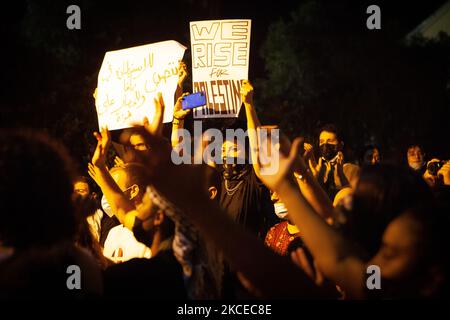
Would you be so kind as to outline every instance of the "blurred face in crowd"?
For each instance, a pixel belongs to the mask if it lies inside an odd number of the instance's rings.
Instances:
[[[421,225],[407,214],[402,214],[388,225],[383,235],[382,247],[370,263],[380,266],[382,278],[390,280],[400,280],[409,276],[413,273],[420,259],[420,236],[422,233]]]
[[[420,169],[423,166],[424,162],[424,154],[420,147],[418,146],[413,146],[408,149],[407,153],[407,157],[408,165],[412,168],[416,170]]]
[[[244,148],[240,148],[236,142],[231,140],[225,140],[222,146],[222,155],[223,165],[224,173],[223,171],[224,178],[228,180],[237,179],[246,166],[245,161],[246,158]],[[229,163],[232,159],[233,162]]]
[[[243,148],[239,148],[238,144],[236,142],[229,140],[227,140],[223,142],[222,147],[222,160],[226,160],[227,157],[237,159],[238,158],[244,159],[245,157]],[[236,160],[235,159],[235,164],[236,162]]]
[[[380,163],[380,154],[378,149],[376,148],[372,148],[374,149],[367,150],[365,154],[364,155],[364,164],[368,164],[373,165]]]
[[[339,142],[335,133],[326,131],[322,131],[320,134],[319,139],[319,146],[320,146],[327,143],[330,144],[337,145]]]
[[[122,191],[131,200],[136,198],[139,193],[139,187],[135,184],[131,185],[129,178],[125,170],[123,170],[119,168],[114,168],[111,172],[111,176],[112,176],[114,180]]]
[[[136,150],[140,151],[144,151],[148,150],[148,147],[145,142],[143,137],[139,134],[132,134],[130,137],[130,143],[132,147]]]
[[[156,225],[158,225],[162,222],[163,216],[162,218],[163,213],[159,208],[152,203],[149,196],[144,196],[141,203],[137,207],[138,212],[139,212],[138,216],[143,222],[143,226],[144,230],[148,231],[152,231]],[[149,233],[149,239],[153,239],[153,233]]]
[[[335,133],[327,131],[323,131],[320,133],[319,140],[319,148],[321,155],[325,160],[329,161],[336,157],[337,154],[340,149],[341,144],[337,137]]]
[[[288,217],[288,211],[285,205],[281,200],[277,193],[272,191],[271,192],[271,200],[274,204],[274,211],[278,218],[283,219],[287,219]]]
[[[352,209],[351,208],[352,197],[354,190],[353,188],[349,187],[344,187],[336,194],[334,199],[333,202],[333,207],[335,207],[342,206],[348,210]]]
[[[75,182],[74,187],[74,192],[84,197],[88,196],[90,193],[90,189],[88,183],[80,181],[79,182]]]

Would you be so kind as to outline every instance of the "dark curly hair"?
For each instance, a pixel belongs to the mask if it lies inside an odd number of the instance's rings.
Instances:
[[[17,249],[25,249],[32,246],[46,246],[74,238],[77,224],[72,201],[74,171],[74,167],[65,147],[54,140],[44,133],[26,129],[18,130],[11,130],[1,129],[0,137],[0,241]]]

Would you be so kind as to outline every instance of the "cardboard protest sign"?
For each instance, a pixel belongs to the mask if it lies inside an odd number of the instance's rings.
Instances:
[[[237,117],[241,105],[240,88],[243,80],[248,78],[251,25],[251,20],[244,20],[219,20],[190,22],[192,66],[193,92],[204,91],[207,97],[207,106],[194,109],[194,118],[208,118]]]
[[[174,96],[178,80],[178,65],[184,54],[186,47],[175,41],[170,40],[121,50],[106,52],[98,77],[98,84],[96,100],[96,107],[98,116],[99,128],[106,126],[111,130],[131,127],[133,123],[142,124],[145,116],[151,121],[155,112],[153,100],[158,92],[162,93],[165,104],[164,122],[172,121],[174,102]]]

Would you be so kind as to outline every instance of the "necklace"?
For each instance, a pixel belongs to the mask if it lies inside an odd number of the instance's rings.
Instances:
[[[235,187],[231,188],[228,187],[228,180],[225,180],[225,188],[228,195],[230,196],[234,195],[234,194],[243,182],[243,180],[242,180],[238,183],[237,183]]]

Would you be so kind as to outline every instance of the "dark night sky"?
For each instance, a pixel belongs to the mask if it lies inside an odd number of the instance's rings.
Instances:
[[[118,2],[110,1],[28,1],[20,0],[10,2],[7,9],[1,11],[2,36],[4,49],[8,50],[7,56],[16,56],[16,51],[22,49],[23,41],[18,34],[20,24],[26,16],[27,2],[40,3],[44,9],[40,12],[36,12],[36,26],[50,26],[56,32],[67,33],[67,37],[72,37],[71,32],[77,32],[80,39],[80,48],[98,55],[98,63],[105,51],[169,39],[173,39],[185,44],[189,44],[188,21],[213,19],[234,18],[252,18],[252,28],[251,75],[261,76],[264,70],[258,51],[267,31],[269,24],[281,18],[288,18],[291,11],[302,1],[288,0],[269,1],[221,0],[208,0],[122,1]],[[350,1],[348,15],[361,16],[361,28],[365,28],[365,9],[370,4],[378,4],[382,10],[382,21],[394,21],[398,24],[396,32],[402,32],[406,33],[411,30],[443,4],[445,0],[409,1]],[[68,31],[65,26],[66,17],[65,8],[70,4],[78,4],[82,11],[82,31]],[[106,32],[108,40],[96,43],[92,36]],[[381,32],[393,32],[385,29]],[[3,73],[2,82],[6,80]],[[22,70],[13,70],[18,72]]]
[[[276,1],[208,0],[120,1],[80,1],[20,0],[11,2],[1,12],[2,59],[0,117],[0,127],[20,127],[25,126],[50,128],[50,132],[62,132],[59,126],[67,115],[80,114],[79,122],[92,121],[84,126],[77,124],[85,131],[95,129],[95,120],[92,116],[92,92],[96,85],[96,77],[105,52],[154,42],[172,39],[189,46],[189,21],[234,18],[252,18],[252,38],[250,56],[250,79],[265,77],[265,66],[260,52],[270,24],[280,19],[288,19],[291,12],[303,1],[280,0]],[[351,17],[355,22],[353,32],[366,33],[367,5],[379,4],[382,14],[382,29],[379,33],[388,34],[400,41],[403,37],[442,5],[445,0],[409,1],[354,1],[344,0],[345,11],[336,11],[337,23]],[[82,30],[72,32],[66,28],[66,7],[71,4],[78,4],[81,9]],[[341,1],[324,1],[338,7]],[[71,137],[67,140],[81,140],[91,133],[84,133],[82,139]],[[91,109],[77,110],[82,103]],[[327,13],[333,18],[333,12]]]

